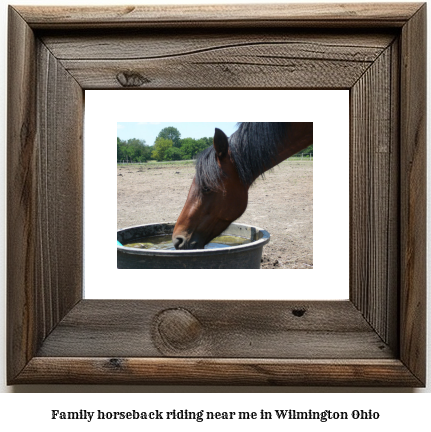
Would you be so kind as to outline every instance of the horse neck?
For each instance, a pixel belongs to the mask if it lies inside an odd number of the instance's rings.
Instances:
[[[313,143],[313,122],[292,122],[286,124],[286,129],[285,138],[280,145],[279,152],[275,159],[271,163],[267,168],[265,165],[264,172],[265,172],[271,169],[283,161],[294,155],[300,151],[303,150]]]

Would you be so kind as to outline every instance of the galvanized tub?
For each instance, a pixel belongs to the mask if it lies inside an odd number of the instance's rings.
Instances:
[[[236,246],[213,249],[185,250],[181,251],[173,250],[161,250],[141,249],[117,245],[117,268],[122,269],[259,269],[261,263],[262,247],[270,241],[270,235],[266,230],[248,225],[232,223],[221,235],[237,236],[250,239],[251,243]],[[162,223],[160,224],[149,224],[122,229],[117,231],[117,241],[123,244],[131,243],[136,240],[157,235],[173,234],[175,223]]]

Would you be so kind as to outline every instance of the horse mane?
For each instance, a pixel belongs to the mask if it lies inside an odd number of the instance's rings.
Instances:
[[[229,137],[229,147],[241,181],[245,186],[251,186],[255,179],[260,176],[264,177],[264,172],[274,165],[281,144],[285,135],[287,123],[271,123],[273,122],[261,123],[252,122],[248,123],[239,123],[239,129]],[[210,146],[199,154],[196,163],[196,182],[199,190],[220,190],[222,187],[222,179],[223,175],[217,163],[214,146]]]

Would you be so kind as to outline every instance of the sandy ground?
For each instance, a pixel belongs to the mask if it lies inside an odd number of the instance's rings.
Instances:
[[[285,161],[265,175],[265,179],[258,179],[249,191],[249,202],[247,211],[236,221],[266,229],[271,235],[271,241],[263,248],[262,269],[287,269],[292,268],[311,269],[313,265],[313,162]],[[194,164],[159,164],[150,163],[139,165],[125,165],[117,167],[117,229],[136,225],[150,223],[172,222],[176,220],[185,202],[194,173]]]

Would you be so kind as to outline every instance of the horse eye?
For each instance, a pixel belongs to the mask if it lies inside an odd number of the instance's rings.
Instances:
[[[202,189],[201,189],[204,194],[211,192],[210,188],[209,188],[205,186],[203,186]]]

